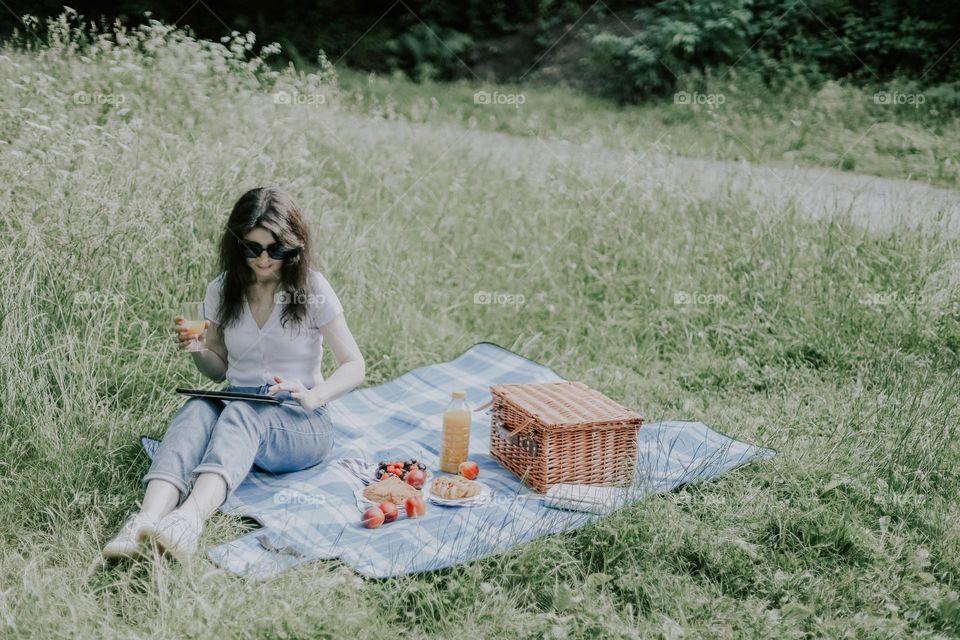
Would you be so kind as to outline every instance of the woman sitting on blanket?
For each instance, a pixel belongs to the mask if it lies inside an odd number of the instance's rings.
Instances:
[[[143,481],[146,488],[140,511],[130,516],[117,536],[103,548],[104,558],[141,557],[140,543],[150,541],[161,551],[182,560],[196,552],[204,521],[220,506],[254,466],[271,474],[301,470],[319,464],[333,448],[333,427],[326,404],[362,383],[366,365],[345,319],[339,299],[322,273],[310,269],[309,233],[301,213],[287,192],[270,187],[250,190],[235,204],[219,244],[220,275],[208,284],[204,301],[206,350],[191,352],[196,366],[206,376],[216,381],[230,380],[228,390],[278,396],[285,404],[191,398],[173,417]],[[320,370],[324,340],[330,345],[337,362],[337,369],[325,381]],[[181,316],[174,318],[174,328],[182,349],[190,342]]]

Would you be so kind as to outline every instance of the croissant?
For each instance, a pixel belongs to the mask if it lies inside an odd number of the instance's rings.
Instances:
[[[461,499],[473,497],[479,493],[480,487],[477,483],[460,476],[442,476],[434,479],[430,489],[433,494],[444,499]]]

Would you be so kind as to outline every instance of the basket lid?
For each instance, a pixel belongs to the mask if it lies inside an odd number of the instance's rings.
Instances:
[[[644,419],[641,415],[624,407],[601,393],[580,382],[569,381],[567,382],[531,384],[500,384],[491,386],[491,392],[504,398],[537,418],[546,426],[631,421],[641,424]]]

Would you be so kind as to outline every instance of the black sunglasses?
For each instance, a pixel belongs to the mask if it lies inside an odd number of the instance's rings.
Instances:
[[[270,258],[277,260],[283,260],[293,256],[298,252],[298,248],[287,248],[275,242],[265,247],[255,242],[239,240],[238,243],[245,257],[249,259],[257,259],[265,249]]]

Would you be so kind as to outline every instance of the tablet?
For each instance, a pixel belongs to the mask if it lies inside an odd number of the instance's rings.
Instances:
[[[269,395],[265,395],[217,390],[208,390],[177,388],[175,392],[194,397],[208,398],[226,400],[243,400],[250,401],[267,402],[275,404],[283,404],[279,398]]]

